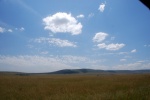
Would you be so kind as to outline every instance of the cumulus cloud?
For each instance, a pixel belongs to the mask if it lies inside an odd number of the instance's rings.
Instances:
[[[62,40],[58,38],[50,38],[40,37],[42,38],[38,38],[34,40],[34,42],[41,43],[49,43],[47,44],[52,45],[60,47],[77,47],[76,44],[67,40]]]
[[[62,32],[63,33],[71,33],[73,35],[77,35],[81,33],[82,31],[82,24],[75,19],[71,14],[68,14],[63,12],[59,12],[51,16],[47,16],[46,18],[43,18],[43,21],[45,25],[44,29],[47,30],[49,30],[53,32],[54,33]]]
[[[106,38],[108,35],[108,34],[103,32],[99,32],[98,34],[97,32],[93,38],[93,42],[101,42],[106,39]]]
[[[116,43],[115,45],[114,43],[106,45],[105,43],[102,43],[97,45],[99,47],[97,48],[104,49],[114,51],[118,50],[124,47],[126,45],[122,43],[120,44]]]
[[[99,9],[101,13],[102,12],[105,10],[105,4],[103,3],[102,2],[99,6],[98,11]]]
[[[90,18],[94,16],[94,13],[91,13],[87,16]]]
[[[118,44],[120,43],[113,44],[115,43],[108,44],[104,43],[99,43],[105,40],[108,35],[108,34],[103,32],[99,32],[98,34],[97,32],[93,38],[93,42],[96,42],[100,44],[97,44],[97,47],[100,49],[104,49],[114,51],[118,50],[124,47],[126,45],[122,43]],[[112,37],[113,39],[116,37]]]
[[[135,49],[131,50],[131,53],[136,53],[137,51],[138,50]]]
[[[76,17],[78,18],[84,18],[84,16],[85,15],[81,14]]]
[[[5,28],[0,27],[0,33],[3,33],[5,30]]]

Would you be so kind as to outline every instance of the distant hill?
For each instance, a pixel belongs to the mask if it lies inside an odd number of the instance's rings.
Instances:
[[[0,75],[3,74],[4,75],[5,74],[9,75],[7,74],[12,75],[26,76],[31,75],[48,74],[46,75],[51,74],[139,74],[150,73],[150,70],[101,70],[87,69],[65,69],[56,71],[52,72],[40,73],[30,73],[16,72],[5,72],[7,71],[3,72],[5,71],[0,71]]]
[[[49,73],[52,74],[75,74],[88,73],[94,73],[103,72],[103,70],[99,70],[87,69],[66,69],[57,71]]]
[[[140,73],[150,73],[150,70],[101,70],[87,69],[63,69],[65,70],[61,70],[49,73],[50,74],[82,74],[87,73],[91,74],[89,73],[93,74],[96,73],[94,74],[99,74],[97,73],[102,74],[125,74]]]

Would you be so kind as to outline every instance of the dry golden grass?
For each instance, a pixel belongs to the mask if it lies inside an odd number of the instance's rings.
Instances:
[[[99,76],[95,75],[41,75],[37,76],[37,75],[32,76],[28,76],[4,75],[0,75],[0,100],[150,100],[150,74],[137,74],[131,75],[100,75]]]

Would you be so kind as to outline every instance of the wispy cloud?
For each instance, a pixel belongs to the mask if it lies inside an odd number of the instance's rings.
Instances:
[[[63,69],[72,69],[73,67],[63,63],[58,59],[60,58],[52,57],[47,57],[35,56],[31,56],[26,55],[22,56],[0,56],[0,66],[6,66],[4,67],[0,67],[0,70],[3,71],[7,70],[11,71],[15,71],[30,72],[49,72],[58,70]]]
[[[94,16],[94,13],[91,13],[87,16],[90,18]]]
[[[35,55],[36,56],[23,55],[19,55],[21,56],[0,56],[0,65],[0,70],[3,71],[7,70],[8,71],[13,71],[30,72],[50,72],[63,69],[71,69],[84,68],[88,68],[88,67],[100,69],[103,67],[99,66],[99,64],[104,61],[102,60],[96,60],[90,59],[86,57],[78,56],[65,55],[61,56],[57,56],[51,55],[47,57],[43,56],[39,56]]]
[[[120,52],[117,54],[122,55],[128,54],[128,52]]]
[[[49,53],[48,51],[45,51],[41,52],[41,54],[45,55]]]
[[[146,69],[150,69],[150,62],[142,63],[144,62],[137,62],[139,61],[131,63],[123,64],[112,67],[112,69],[117,70],[115,69],[120,70],[137,70]]]
[[[0,27],[0,33],[3,33],[5,30],[5,28]]]
[[[121,63],[122,62],[128,61],[125,59],[120,59]]]
[[[50,72],[63,69],[70,69],[85,68],[102,69],[106,70],[110,69],[117,70],[125,70],[150,69],[150,62],[148,61],[139,61],[131,63],[127,63],[126,59],[120,59],[120,61],[122,61],[127,64],[122,64],[113,66],[109,66],[103,65],[104,60],[92,59],[86,57],[80,56],[74,56],[68,55],[56,56],[52,55],[46,56],[40,56],[36,55],[32,56],[27,55],[11,56],[4,56],[0,55],[0,70],[3,71],[13,71],[30,72]]]
[[[111,37],[111,40],[115,40],[115,37]]]
[[[61,47],[76,47],[78,46],[74,43],[67,40],[63,40],[58,38],[49,38],[41,37],[36,39],[35,38],[34,42],[41,43],[47,43],[47,44],[56,46]]]
[[[53,32],[54,33],[59,33],[57,32],[64,33],[71,33],[73,35],[77,35],[81,33],[82,31],[82,24],[75,19],[71,14],[68,14],[64,12],[59,12],[51,16],[46,16],[48,17],[43,18],[43,21],[45,25],[45,29],[44,27],[45,30],[49,30]]]
[[[34,9],[22,0],[16,0],[17,2],[15,3],[17,3],[22,7],[35,15],[39,16],[40,18],[41,16],[41,14]]]
[[[12,29],[8,29],[8,32],[13,32],[13,30]]]
[[[25,31],[25,28],[23,27],[19,27],[21,28],[15,28],[16,31],[21,31],[21,32]]]
[[[97,48],[104,49],[114,51],[118,50],[124,47],[126,45],[122,43],[121,44],[117,43],[116,44],[112,43],[107,45],[105,43],[102,43],[97,45],[99,47]]]
[[[20,31],[24,31],[25,29],[26,28],[22,27],[21,26]]]
[[[131,53],[136,53],[137,51],[138,50],[135,49],[131,50]]]

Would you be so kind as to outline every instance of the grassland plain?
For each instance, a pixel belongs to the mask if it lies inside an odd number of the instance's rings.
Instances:
[[[7,75],[2,75],[1,73],[0,78],[0,100],[150,100],[150,74],[132,74],[124,75],[126,74],[112,75],[98,75],[94,74],[88,75],[81,75],[77,74],[69,75],[35,75],[27,76]]]

